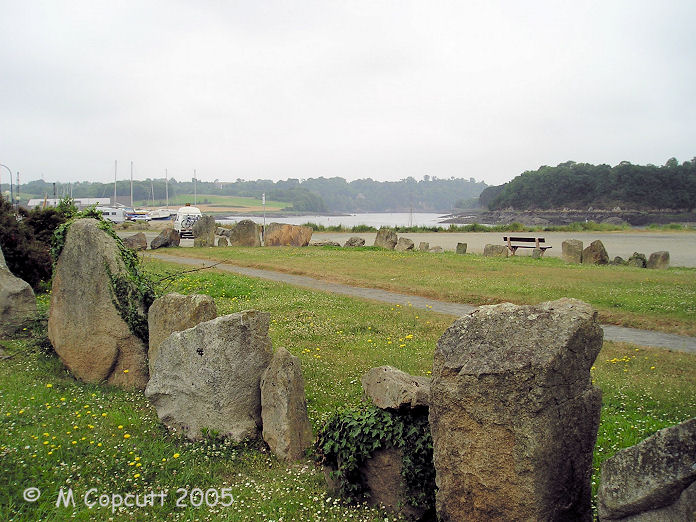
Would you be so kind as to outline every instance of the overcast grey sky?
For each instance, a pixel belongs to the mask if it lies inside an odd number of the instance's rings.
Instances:
[[[124,1],[0,0],[0,162],[21,173],[23,182],[44,176],[47,181],[112,181],[115,158],[119,163],[119,179],[128,179],[130,160],[134,162],[136,179],[164,176],[165,167],[176,180],[190,179],[195,167],[201,180],[277,179],[331,176],[396,180],[409,176],[466,177],[500,185],[524,171],[569,160],[615,164],[621,161],[661,164],[674,155],[682,162],[696,156],[696,1],[680,1],[378,1]],[[7,170],[1,169],[0,181],[7,183]]]

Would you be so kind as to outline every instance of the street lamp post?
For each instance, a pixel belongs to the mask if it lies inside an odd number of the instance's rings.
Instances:
[[[0,167],[3,167],[7,169],[9,173],[10,183],[10,203],[12,204],[14,203],[13,196],[13,188],[12,175],[12,171],[5,165],[0,163]]]

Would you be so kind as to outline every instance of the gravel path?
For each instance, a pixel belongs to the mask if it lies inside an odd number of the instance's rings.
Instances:
[[[287,283],[296,286],[332,293],[393,304],[410,305],[414,307],[459,317],[472,311],[476,308],[470,305],[446,302],[427,298],[371,288],[355,287],[302,276],[267,270],[236,266],[228,264],[219,264],[215,268],[220,270],[252,277]],[[609,325],[602,325],[605,340],[625,342],[643,346],[649,346],[696,353],[696,338],[652,331]],[[193,266],[212,266],[212,262],[196,258],[173,256],[162,253],[148,253],[149,256],[164,261]]]

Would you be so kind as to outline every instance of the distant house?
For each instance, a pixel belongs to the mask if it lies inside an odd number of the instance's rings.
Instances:
[[[108,206],[111,202],[111,198],[74,198],[74,202],[77,207],[82,208],[95,205],[102,206]],[[54,198],[37,198],[33,199],[30,199],[27,205],[28,208],[41,207],[56,207],[61,200]]]

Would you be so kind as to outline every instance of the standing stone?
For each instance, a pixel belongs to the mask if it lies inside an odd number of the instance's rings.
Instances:
[[[398,242],[398,238],[396,233],[393,229],[386,227],[381,227],[378,231],[374,242],[374,246],[375,246],[391,250],[393,250]]]
[[[219,237],[221,238],[218,238],[217,246],[220,247],[227,247],[229,243],[228,242],[227,238],[223,237]]]
[[[372,401],[375,406],[381,409],[393,409],[397,410],[403,408],[411,409],[421,407],[428,407],[430,391],[430,378],[410,375],[391,366],[382,366],[373,368],[364,374],[361,381],[365,397]]]
[[[583,242],[579,240],[570,239],[562,242],[562,257],[565,262],[570,263],[578,264],[582,263]]]
[[[531,257],[534,259],[539,259],[543,257],[545,250],[546,249],[538,248],[533,248],[532,251]]]
[[[279,347],[274,354],[269,367],[264,373],[261,382],[261,410],[263,429],[263,437],[273,453],[281,459],[286,460],[296,460],[302,458],[306,449],[311,446],[313,439],[312,430],[308,417],[305,394],[305,389],[300,360],[291,354],[285,348]]]
[[[268,335],[269,313],[254,311],[243,311],[201,323],[190,329],[173,333],[161,343],[158,354],[153,363],[152,374],[144,394],[153,402],[161,421],[168,426],[182,432],[190,439],[198,439],[206,429],[237,441],[257,437],[261,428],[261,377],[272,357],[271,341]]]
[[[142,231],[138,233],[123,239],[123,242],[126,247],[136,251],[147,250],[147,240],[145,235]]]
[[[631,266],[641,268],[646,268],[647,262],[646,256],[642,253],[634,252],[632,256],[630,256],[627,262],[628,266]]]
[[[247,247],[261,247],[261,239],[262,227],[251,220],[243,220],[238,222],[233,229],[231,229],[229,237],[230,241],[230,246]]]
[[[215,246],[215,232],[217,227],[213,216],[205,215],[195,222],[192,228],[192,232],[194,237],[194,247],[211,247]]]
[[[171,227],[167,227],[160,232],[160,234],[151,241],[150,248],[153,250],[158,248],[167,247],[180,246],[180,237],[179,233]]]
[[[434,246],[428,250],[430,251],[428,252],[435,253],[441,253],[443,252],[443,248],[440,246]]]
[[[509,253],[507,247],[503,245],[491,244],[486,244],[484,248],[484,257],[508,257]]]
[[[456,254],[460,254],[461,255],[466,254],[467,250],[467,243],[464,243],[458,242],[456,246]]]
[[[678,520],[696,520],[696,417],[683,423],[663,429],[636,445],[620,451],[603,463],[601,469],[601,481],[597,499],[600,520],[629,520],[638,522]]]
[[[313,231],[311,227],[286,224],[276,223],[270,223],[266,228],[264,238],[265,246],[287,246],[304,247],[309,244]]]
[[[344,245],[344,248],[351,247],[361,247],[365,245],[365,241],[362,237],[353,236],[346,241]]]
[[[609,263],[609,256],[603,244],[600,240],[594,241],[582,251],[582,264],[605,265]]]
[[[411,240],[402,236],[403,237],[399,237],[395,249],[397,251],[412,251],[414,248],[414,242]]]
[[[645,266],[650,269],[665,269],[669,268],[670,259],[669,252],[665,251],[659,251],[651,254]]]
[[[0,249],[0,337],[9,336],[13,334],[18,327],[35,316],[37,310],[35,295],[30,285],[23,280],[13,275],[7,266],[1,248]]]
[[[591,520],[590,498],[593,449],[596,440],[601,404],[601,391],[591,384],[590,369],[602,345],[603,332],[590,305],[574,299],[562,299],[533,306],[518,306],[507,303],[481,307],[456,321],[440,338],[435,352],[429,414],[433,440],[437,487],[436,506],[439,520]]]
[[[115,386],[144,388],[148,378],[147,349],[145,342],[131,331],[114,304],[114,296],[107,268],[114,276],[128,278],[128,272],[115,240],[99,228],[96,219],[79,219],[72,223],[67,233],[63,250],[57,262],[53,277],[48,325],[48,337],[62,361],[79,380],[95,383],[104,381]],[[147,311],[144,303],[132,303],[145,321]]]
[[[623,259],[623,258],[619,256],[615,256],[615,257],[610,263],[610,264],[619,266],[628,264],[628,262]]]
[[[418,247],[421,252],[428,252],[429,250],[429,243],[427,242],[420,242]]]
[[[150,307],[148,313],[149,344],[148,353],[149,368],[152,369],[161,344],[171,333],[191,328],[202,322],[217,318],[217,309],[214,301],[211,296],[197,294],[185,295],[174,293],[169,293],[155,300]]]

